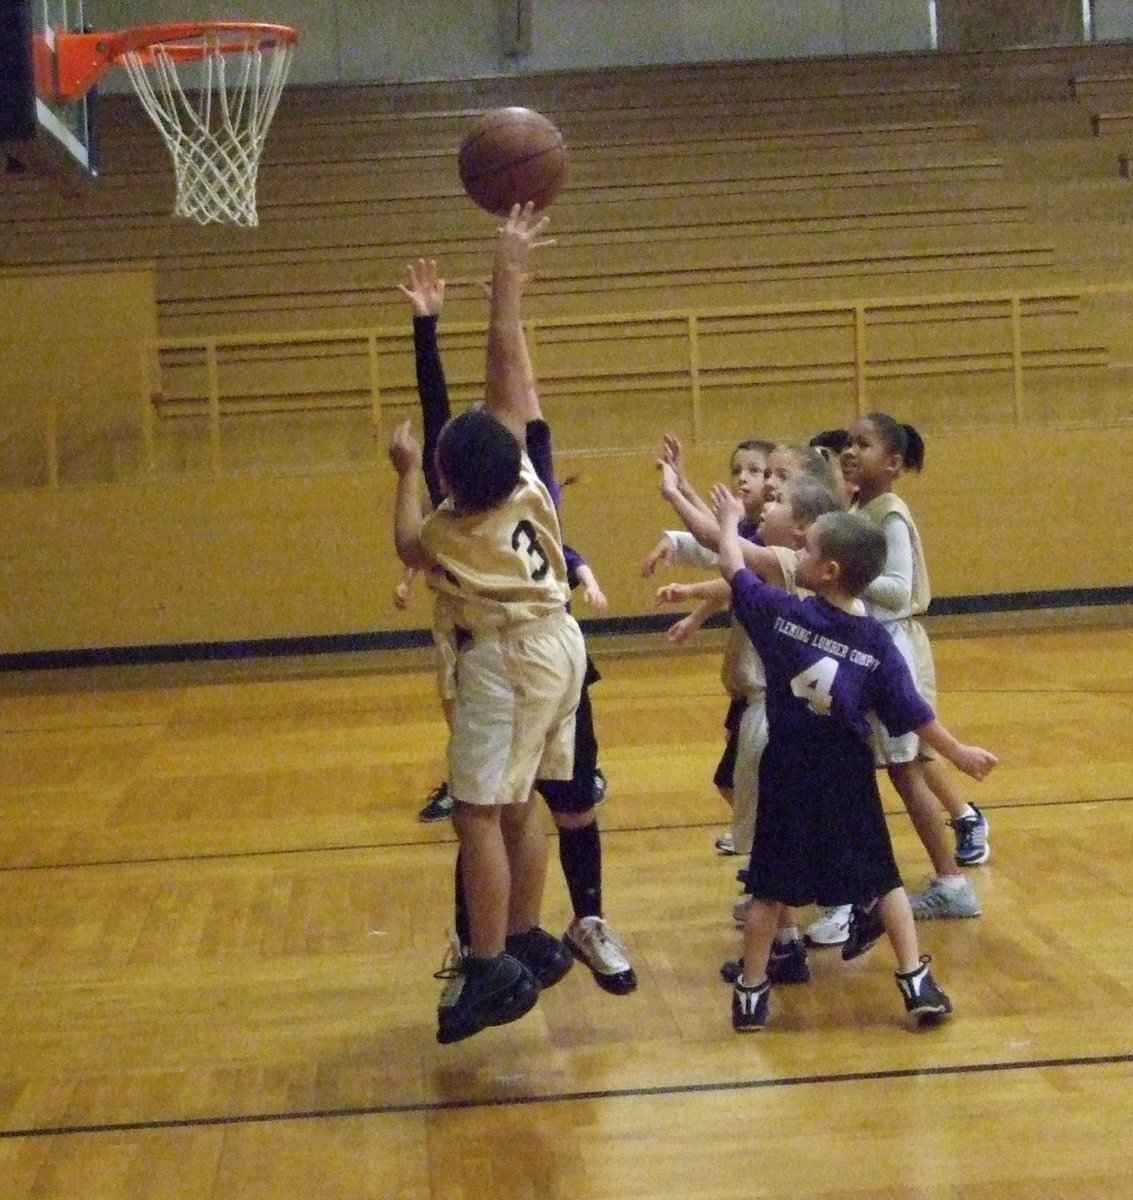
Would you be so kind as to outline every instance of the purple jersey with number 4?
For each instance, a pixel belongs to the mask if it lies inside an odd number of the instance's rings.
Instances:
[[[917,729],[933,719],[934,712],[917,691],[906,664],[889,633],[874,617],[852,615],[817,597],[800,598],[767,585],[746,568],[732,577],[732,609],[762,658],[767,676],[767,713],[770,737],[804,743],[852,732],[867,740],[871,734],[866,714],[875,713],[893,735]]]

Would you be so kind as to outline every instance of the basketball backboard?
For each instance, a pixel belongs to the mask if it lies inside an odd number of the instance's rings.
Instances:
[[[5,151],[7,171],[64,169],[93,175],[97,174],[93,117],[95,98],[93,90],[73,103],[60,103],[52,94],[55,36],[58,31],[83,32],[82,0],[8,0],[0,6],[0,141]]]

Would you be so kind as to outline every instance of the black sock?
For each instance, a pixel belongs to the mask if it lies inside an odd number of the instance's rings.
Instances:
[[[470,921],[466,903],[462,872],[462,862],[461,855],[458,849],[455,868],[454,895],[454,928],[461,946],[466,947],[471,944],[471,934]]]
[[[601,842],[598,824],[595,820],[580,828],[560,828],[558,832],[560,861],[576,918],[602,915],[602,887]]]

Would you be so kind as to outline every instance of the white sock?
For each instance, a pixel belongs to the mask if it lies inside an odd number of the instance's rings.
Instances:
[[[757,984],[753,984],[747,981],[746,976],[741,974],[737,980],[737,985],[747,990],[761,990],[767,986],[767,980],[765,976],[762,981]]]
[[[800,939],[800,934],[797,926],[781,927],[776,932],[774,940],[777,945],[783,946]]]
[[[968,886],[968,880],[962,875],[948,875],[946,876],[938,876],[937,881],[942,887],[953,892],[962,890]]]
[[[975,817],[978,815],[971,803],[966,803],[964,810],[957,819],[965,819]]]

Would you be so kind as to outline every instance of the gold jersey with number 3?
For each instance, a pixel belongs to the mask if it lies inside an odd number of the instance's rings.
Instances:
[[[425,521],[421,533],[423,545],[439,565],[429,572],[428,581],[452,623],[470,632],[500,630],[565,609],[569,594],[559,521],[549,493],[538,477],[527,455],[523,454],[518,485],[503,503],[486,511],[462,516],[447,498]]]

